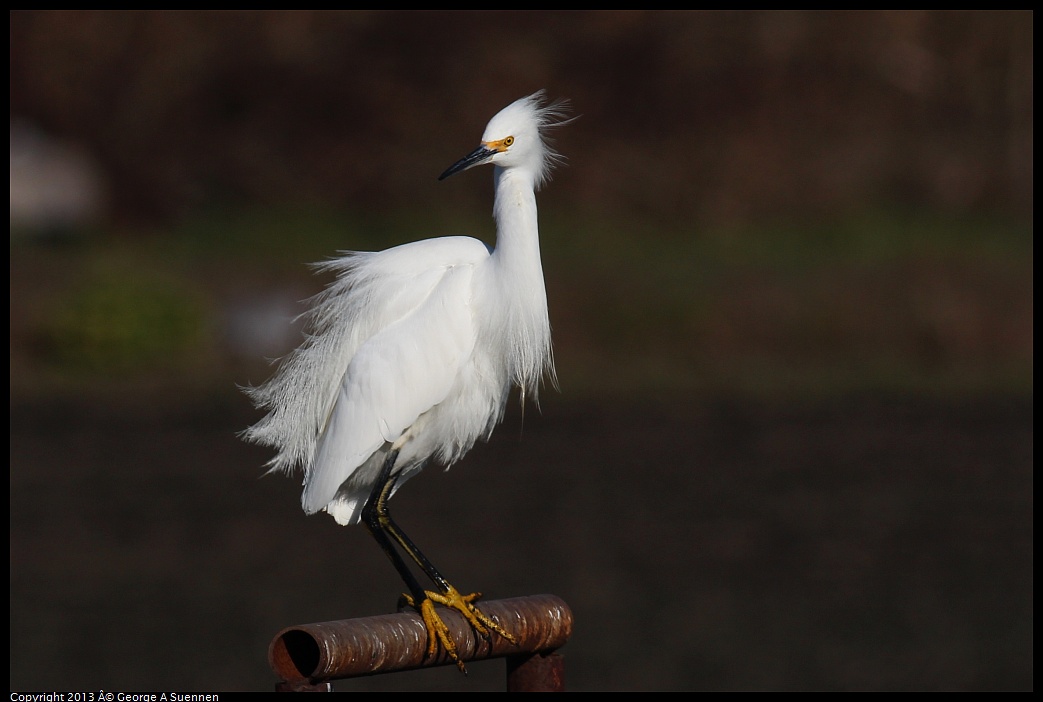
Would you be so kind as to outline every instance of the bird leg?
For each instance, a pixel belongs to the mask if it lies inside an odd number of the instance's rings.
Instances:
[[[434,656],[439,642],[461,671],[466,673],[466,669],[457,652],[456,644],[449,635],[448,627],[434,608],[435,603],[460,612],[479,635],[488,639],[491,631],[516,644],[517,639],[476,607],[474,603],[481,597],[481,593],[462,594],[448,582],[391,517],[386,504],[398,478],[390,474],[399,453],[394,449],[388,453],[375,486],[361,513],[363,523],[390,559],[410,591],[402,597],[409,606],[417,610],[423,619],[428,637],[427,656]],[[434,583],[439,591],[424,590],[393,545],[398,545]]]

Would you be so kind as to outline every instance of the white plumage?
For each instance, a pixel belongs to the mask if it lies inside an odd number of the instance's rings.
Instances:
[[[444,173],[441,178],[482,163],[494,165],[496,248],[464,236],[418,241],[379,252],[351,253],[318,266],[337,275],[336,280],[313,301],[305,343],[284,360],[269,382],[246,392],[267,415],[244,433],[247,439],[276,448],[271,471],[304,470],[303,509],[309,514],[325,509],[341,524],[357,523],[389,453],[398,450],[392,470],[394,490],[431,460],[447,467],[464,455],[478,439],[486,440],[502,417],[512,386],[521,387],[524,398],[536,398],[542,378],[554,379],[550,328],[539,246],[535,192],[546,179],[558,156],[547,146],[546,129],[562,123],[561,103],[546,105],[541,92],[512,103],[489,121],[479,148]]]

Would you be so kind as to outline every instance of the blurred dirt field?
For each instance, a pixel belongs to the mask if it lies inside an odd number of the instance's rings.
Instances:
[[[576,618],[574,637],[563,650],[569,690],[1029,690],[1033,688],[1032,409],[1030,400],[943,401],[860,398],[801,406],[716,399],[573,403],[549,394],[540,413],[512,411],[496,435],[446,474],[429,470],[405,486],[392,502],[393,513],[458,588],[483,590],[490,599],[551,592],[568,601]],[[270,690],[276,681],[265,661],[268,642],[283,626],[392,612],[401,588],[394,571],[363,529],[338,527],[324,515],[306,518],[298,508],[298,479],[259,477],[267,452],[241,443],[233,434],[255,418],[245,401],[232,395],[204,403],[18,403],[11,407],[11,690],[203,691]],[[451,667],[341,682],[336,690],[503,690],[503,661],[473,664],[466,678]]]

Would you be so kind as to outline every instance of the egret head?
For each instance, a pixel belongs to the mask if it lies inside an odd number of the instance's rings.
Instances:
[[[567,123],[572,120],[565,119],[566,101],[559,101],[547,104],[543,90],[522,98],[505,107],[490,120],[485,130],[479,147],[449,168],[439,176],[439,180],[481,164],[490,163],[506,169],[519,168],[528,170],[533,176],[534,184],[538,188],[548,179],[551,169],[563,159],[548,145],[547,130]]]

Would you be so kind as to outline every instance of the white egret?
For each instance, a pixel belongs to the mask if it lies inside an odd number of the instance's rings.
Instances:
[[[494,165],[496,242],[494,249],[474,238],[459,236],[418,241],[378,252],[352,252],[317,266],[338,276],[314,301],[305,342],[284,359],[275,375],[263,385],[245,390],[266,416],[243,433],[247,439],[277,449],[270,471],[304,470],[303,509],[308,515],[324,509],[341,525],[362,523],[387,553],[409,590],[406,600],[422,614],[428,634],[428,656],[435,654],[438,642],[463,671],[464,667],[434,603],[459,610],[479,634],[515,638],[474,605],[481,593],[463,595],[440,574],[388,514],[387,499],[430,461],[448,467],[469,451],[478,439],[487,440],[502,418],[511,388],[518,385],[523,400],[536,397],[544,376],[555,381],[546,295],[540,254],[535,193],[560,157],[547,145],[547,129],[564,124],[564,102],[548,104],[541,91],[508,105],[488,122],[479,147],[445,171],[439,180],[483,163]],[[396,546],[435,584],[435,591],[422,589]]]

